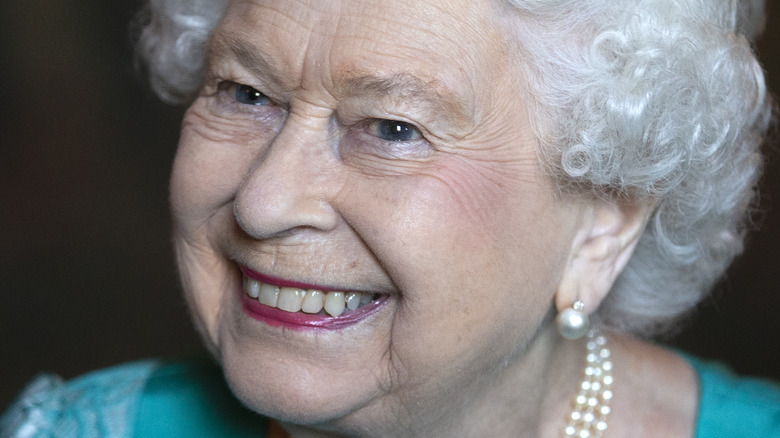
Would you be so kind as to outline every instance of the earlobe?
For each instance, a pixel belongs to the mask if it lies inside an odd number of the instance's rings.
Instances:
[[[562,280],[555,297],[555,302],[558,313],[570,307],[579,299],[585,303],[585,313],[591,313],[596,310],[629,260],[644,230],[653,207],[652,203],[634,204],[617,204],[604,201],[594,201],[585,207],[587,211],[582,215],[582,224],[572,244],[572,250]]]

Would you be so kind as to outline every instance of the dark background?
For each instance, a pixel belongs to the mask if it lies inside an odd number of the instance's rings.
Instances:
[[[150,356],[180,356],[200,352],[200,343],[190,323],[177,281],[170,242],[167,203],[167,179],[183,110],[158,103],[134,69],[128,24],[141,4],[140,0],[121,2],[90,0],[4,0],[0,10],[0,412],[25,383],[41,370],[54,371],[68,378],[99,367]],[[699,355],[726,361],[739,372],[780,378],[780,302],[777,286],[780,274],[780,154],[772,151],[763,183],[763,212],[757,215],[764,227],[752,237],[748,251],[736,263],[712,300],[707,300],[695,321],[672,342]],[[780,41],[776,16],[758,47],[773,90],[780,90],[780,56],[774,56]]]

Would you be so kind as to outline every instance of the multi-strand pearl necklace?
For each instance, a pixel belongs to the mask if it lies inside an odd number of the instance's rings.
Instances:
[[[607,418],[611,411],[610,404],[613,394],[611,390],[613,381],[612,372],[612,363],[606,337],[596,330],[590,330],[587,336],[587,346],[586,365],[583,378],[578,393],[573,401],[574,407],[567,421],[567,425],[564,429],[563,437],[592,438],[600,438],[607,428]]]

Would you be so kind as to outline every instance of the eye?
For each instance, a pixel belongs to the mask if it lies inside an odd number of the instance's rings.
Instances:
[[[266,95],[250,86],[239,84],[235,84],[234,90],[234,96],[237,102],[249,105],[267,105],[270,103],[270,99]]]
[[[405,122],[393,120],[384,120],[376,120],[370,123],[368,128],[370,134],[386,141],[397,142],[404,142],[417,140],[423,138],[417,128],[410,124]]]

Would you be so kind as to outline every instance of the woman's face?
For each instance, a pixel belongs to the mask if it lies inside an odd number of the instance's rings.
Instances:
[[[563,273],[580,217],[579,207],[557,200],[550,182],[541,171],[529,125],[519,70],[498,24],[500,13],[487,1],[434,2],[362,0],[285,2],[245,0],[233,1],[210,43],[205,87],[186,114],[172,179],[172,197],[177,255],[186,295],[205,341],[220,360],[233,391],[247,406],[285,421],[358,429],[455,415],[517,361],[542,326]],[[249,296],[261,291],[266,303],[276,302],[280,310]],[[304,305],[309,312],[290,312]],[[327,310],[318,311],[324,296]]]

